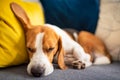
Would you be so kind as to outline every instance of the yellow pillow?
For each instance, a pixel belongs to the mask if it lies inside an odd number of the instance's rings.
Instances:
[[[14,15],[10,8],[10,4],[11,2],[15,2],[22,6],[28,15],[32,24],[35,25],[40,25],[44,24],[44,17],[43,13],[42,6],[36,2],[25,2],[25,0],[24,1],[20,0],[0,0],[0,68],[5,67],[16,65],[24,63],[28,61],[28,56],[26,51],[25,42],[24,32],[22,28],[22,25],[20,23]]]

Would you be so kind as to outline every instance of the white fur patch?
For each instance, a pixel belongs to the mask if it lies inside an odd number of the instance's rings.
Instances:
[[[74,31],[73,35],[75,39],[76,42],[78,42],[78,34],[75,32]]]
[[[38,66],[46,68],[45,69],[45,71],[43,75],[45,76],[48,75],[53,72],[54,68],[53,70],[53,66],[48,59],[48,58],[43,51],[42,45],[44,33],[39,33],[36,38],[35,47],[36,47],[36,51],[31,59],[29,64],[28,65],[27,70],[30,75],[31,73],[31,68],[34,66]]]
[[[94,65],[98,65],[105,64],[110,64],[110,61],[108,57],[104,56],[100,57],[99,57],[95,59]]]

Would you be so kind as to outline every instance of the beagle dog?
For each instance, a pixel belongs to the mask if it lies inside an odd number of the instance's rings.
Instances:
[[[76,35],[75,40],[70,36],[69,32],[67,32],[54,25],[47,24],[43,25],[39,25],[35,26],[31,24],[29,19],[25,11],[17,4],[13,2],[10,4],[11,10],[12,10],[14,14],[23,25],[23,28],[25,33],[26,41],[26,45],[29,56],[30,61],[27,67],[27,70],[28,74],[35,76],[35,77],[46,76],[52,73],[54,70],[52,62],[53,62],[57,63],[60,68],[61,69],[63,70],[69,68],[83,69],[92,65],[93,64],[109,64],[111,63],[111,59],[110,55],[107,50],[104,44],[101,40],[90,33],[85,31],[81,31],[78,35],[74,33],[74,37]]]

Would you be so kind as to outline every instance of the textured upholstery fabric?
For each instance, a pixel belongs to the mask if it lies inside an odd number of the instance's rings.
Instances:
[[[10,8],[10,4],[11,2],[15,2],[22,6],[25,10],[29,17],[32,24],[35,25],[44,24],[44,19],[42,7],[37,3],[33,2],[24,2],[21,0],[0,0],[0,12],[1,10],[0,15],[0,67],[6,67],[14,65],[16,65],[24,63],[28,60],[28,56],[26,52],[25,41],[24,34],[24,30],[23,32],[22,26],[13,13]]]
[[[55,71],[50,75],[45,77],[37,78],[33,77],[28,75],[26,71],[26,65],[25,65],[14,67],[2,69],[0,69],[0,80],[120,80],[120,62],[115,62],[113,63],[108,65],[94,66],[89,67],[83,70],[79,70],[71,69],[65,70],[55,69]]]
[[[98,18],[99,12],[99,0],[40,0],[43,6],[45,13],[45,18],[47,23],[50,23],[58,26],[62,28],[72,28],[76,29],[80,31],[81,30],[86,30],[91,32],[94,33],[94,31],[95,31]]]
[[[96,35],[102,39],[104,41],[108,48],[110,53],[115,61],[120,61],[120,0],[101,0],[100,13],[100,18],[98,22],[97,30],[96,31]]]

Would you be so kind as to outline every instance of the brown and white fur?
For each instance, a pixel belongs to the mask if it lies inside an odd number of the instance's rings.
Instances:
[[[20,21],[23,25],[23,28],[25,32],[27,50],[29,54],[30,61],[27,67],[27,70],[28,74],[35,76],[35,77],[46,76],[52,73],[54,70],[52,62],[57,62],[57,63],[61,69],[66,69],[70,66],[73,66],[71,67],[79,69],[84,68],[90,66],[93,64],[107,64],[111,63],[110,55],[109,54],[106,49],[105,44],[104,46],[103,42],[93,35],[87,32],[83,31],[79,33],[78,38],[78,43],[71,38],[65,31],[54,25],[52,25],[48,24],[35,26],[31,24],[29,19],[25,11],[17,4],[13,2],[13,3],[10,4],[12,10],[14,14]]]

